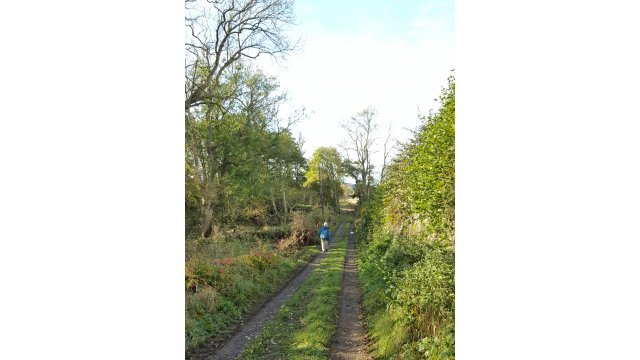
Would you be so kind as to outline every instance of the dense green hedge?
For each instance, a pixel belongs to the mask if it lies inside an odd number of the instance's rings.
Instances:
[[[405,145],[371,198],[360,208],[357,225],[359,250],[359,272],[363,290],[364,307],[367,314],[367,325],[373,344],[373,354],[376,358],[387,359],[403,358],[454,359],[454,319],[455,199],[455,78],[450,77],[447,87],[443,89],[438,112],[423,117],[423,124],[409,143]]]

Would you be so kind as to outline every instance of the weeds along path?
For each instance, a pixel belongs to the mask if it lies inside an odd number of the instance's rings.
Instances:
[[[352,225],[349,230],[348,244],[344,267],[342,287],[341,293],[339,299],[339,316],[335,335],[332,341],[330,352],[330,360],[368,360],[372,359],[368,351],[366,337],[366,332],[362,320],[362,312],[359,301],[360,297],[359,292],[359,288],[357,276],[356,258],[355,235]]]
[[[332,337],[335,332],[339,309],[339,296],[341,289],[347,245],[348,226],[342,225],[342,231],[337,231],[326,257],[320,262],[315,270],[278,311],[274,316],[273,320],[266,324],[261,334],[251,341],[243,354],[242,360],[295,360],[324,360],[328,358]],[[344,217],[341,223],[346,224]]]
[[[221,359],[235,359],[241,356],[250,341],[262,332],[264,325],[270,321],[274,315],[315,269],[322,259],[326,257],[326,253],[319,254],[311,261],[281,289],[279,293],[266,302],[264,306],[258,311],[230,338],[217,347],[210,345],[195,349],[190,355],[189,359],[197,360],[206,359],[216,360]],[[340,231],[343,223],[339,223],[336,233]]]

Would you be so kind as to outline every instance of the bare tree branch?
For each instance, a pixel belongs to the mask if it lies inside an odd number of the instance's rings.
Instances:
[[[285,35],[285,28],[293,23],[293,0],[237,0],[204,1],[190,0],[185,2],[186,12],[185,23],[190,30],[189,37],[194,41],[187,41],[185,47],[187,52],[200,61],[200,65],[206,64],[195,79],[193,74],[187,74],[185,104],[186,110],[203,103],[216,95],[216,90],[226,70],[243,57],[254,59],[265,54],[276,58],[284,56],[295,49],[297,42],[291,43]],[[210,26],[210,21],[214,22],[216,26]]]
[[[391,137],[391,133],[392,127],[390,123],[388,128],[387,135],[387,136],[384,143],[383,150],[383,162],[380,177],[380,182],[383,179],[386,168],[388,164],[388,159],[391,153],[395,148],[395,144],[389,144],[390,140],[392,140]]]
[[[344,129],[347,139],[341,143],[341,147],[346,151],[346,156],[350,163],[353,163],[357,169],[356,183],[362,187],[356,190],[358,191],[361,203],[369,197],[372,184],[372,177],[373,167],[371,163],[371,155],[375,152],[371,149],[375,142],[374,132],[378,129],[378,125],[375,121],[376,112],[374,108],[368,107],[354,116],[349,121],[343,121],[340,126]],[[351,160],[351,154],[355,153],[354,160]]]

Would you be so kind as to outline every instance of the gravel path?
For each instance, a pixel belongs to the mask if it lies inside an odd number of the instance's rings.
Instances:
[[[342,289],[339,300],[339,317],[336,332],[332,341],[330,352],[330,360],[368,360],[372,359],[368,353],[366,335],[362,320],[362,313],[359,301],[359,288],[357,276],[356,261],[355,235],[351,226],[349,233],[348,245],[343,275]]]
[[[236,359],[240,357],[251,340],[260,334],[265,324],[272,319],[274,315],[285,303],[288,299],[301,285],[306,279],[315,269],[320,261],[326,257],[327,253],[320,253],[300,272],[282,288],[279,293],[272,298],[236,332],[233,336],[218,347],[210,345],[195,349],[191,355],[190,359],[196,360],[207,359],[215,360],[222,359]],[[335,233],[339,232],[342,225],[341,223]]]

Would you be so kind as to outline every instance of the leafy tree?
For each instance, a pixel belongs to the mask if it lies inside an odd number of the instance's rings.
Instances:
[[[233,89],[237,94],[222,110],[204,105],[193,111],[193,126],[186,129],[187,159],[188,170],[194,177],[200,201],[201,235],[206,236],[213,230],[213,226],[221,227],[245,218],[250,209],[267,209],[271,204],[271,211],[280,222],[286,220],[289,206],[287,197],[294,183],[291,179],[299,178],[304,162],[297,143],[291,137],[288,128],[295,119],[289,119],[283,124],[279,117],[278,108],[286,99],[275,80],[240,63],[236,65],[234,76],[220,86]]]
[[[288,130],[278,134],[274,134],[273,146],[270,149],[268,163],[271,182],[270,193],[270,199],[275,214],[283,221],[287,221],[291,205],[291,197],[290,193],[295,192],[295,189],[300,187],[302,182],[302,170],[306,162],[296,141],[295,141]],[[281,206],[278,206],[276,198],[280,198],[280,202]]]
[[[238,205],[239,200],[254,206],[263,203],[274,179],[264,175],[269,173],[269,160],[265,155],[275,140],[269,133],[281,133],[278,117],[278,107],[286,98],[279,90],[276,81],[250,69],[247,61],[263,55],[281,58],[297,46],[285,36],[286,27],[293,22],[293,0],[185,0],[185,124],[186,168],[185,201],[186,221],[192,224],[195,216],[199,215],[200,234],[206,236],[211,232],[214,224],[221,226],[242,217],[245,209]],[[250,191],[255,185],[258,191]]]
[[[326,204],[336,211],[340,211],[339,197],[343,194],[342,183],[342,178],[344,174],[342,165],[343,161],[336,148],[332,147],[319,147],[314,153],[309,162],[308,169],[305,173],[306,180],[303,186],[313,189],[318,195],[319,203],[322,208],[324,216],[324,205]]]

